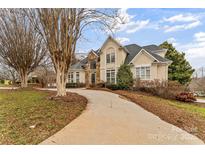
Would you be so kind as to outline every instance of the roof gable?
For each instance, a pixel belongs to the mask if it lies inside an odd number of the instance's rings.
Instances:
[[[117,41],[113,38],[113,37],[109,36],[108,37],[99,50],[101,51],[106,45],[110,40],[117,44],[119,47],[119,48],[123,49],[126,53],[129,53],[129,51],[125,48]]]
[[[129,53],[126,58],[125,60],[125,64],[129,64],[132,59],[139,53],[142,48],[139,46],[135,44],[129,44],[131,45],[127,45],[123,47],[126,48],[129,52]]]
[[[153,51],[159,50],[157,49],[164,50],[155,45],[151,45],[140,47],[139,45],[135,44],[131,44],[129,45],[123,46],[129,50],[129,54],[127,56],[125,60],[125,64],[129,64],[135,57],[135,56],[139,54],[139,53],[142,49],[146,52],[158,62],[167,63],[168,63],[171,61],[167,59],[162,57],[159,55],[154,53]]]

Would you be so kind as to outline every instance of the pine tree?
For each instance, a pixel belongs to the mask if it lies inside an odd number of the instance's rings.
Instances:
[[[117,76],[117,84],[120,89],[129,89],[133,84],[133,75],[132,73],[129,65],[124,64],[122,65],[121,65],[118,71]]]
[[[172,44],[171,44],[166,41],[159,46],[162,48],[168,49],[166,54],[165,57],[166,58],[170,60],[172,60],[172,64],[169,66],[168,73],[168,79],[171,80],[177,81],[182,84],[186,84],[190,82],[191,81],[191,77],[194,71],[194,70],[190,64],[185,58],[185,53],[182,52],[182,53],[178,51],[174,48]]]

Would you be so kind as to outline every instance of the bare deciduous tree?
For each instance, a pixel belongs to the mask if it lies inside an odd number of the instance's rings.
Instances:
[[[71,64],[73,55],[76,49],[77,42],[81,37],[84,32],[85,28],[92,26],[92,30],[96,28],[103,30],[110,30],[114,28],[118,24],[120,20],[117,9],[82,9],[71,8],[69,9],[33,9],[25,10],[29,17],[36,27],[36,29],[43,38],[48,49],[56,72],[57,96],[62,96],[66,95],[66,91],[65,86],[69,68]]]
[[[54,71],[52,62],[49,57],[45,60],[45,62],[43,63],[38,67],[36,69],[32,74],[36,76],[37,76],[37,78],[39,82],[40,83],[42,88],[48,87],[48,84],[51,83],[49,82],[54,83],[55,76],[55,72]]]
[[[21,9],[1,9],[0,12],[0,55],[2,58],[4,64],[8,66],[13,68],[19,73],[21,81],[21,87],[27,87],[27,82],[29,73],[31,73],[41,62],[45,55],[46,51],[43,44],[42,39],[42,38],[39,34],[35,32],[33,25],[24,13],[25,12]]]
[[[6,65],[0,63],[1,64],[0,71],[0,79],[11,80],[13,85],[14,84],[15,84],[18,79],[19,79],[19,76],[15,69],[12,68]]]

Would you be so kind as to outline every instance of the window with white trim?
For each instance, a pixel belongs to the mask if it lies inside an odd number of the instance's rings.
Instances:
[[[115,63],[115,53],[116,52],[112,51],[106,54],[106,63]]]
[[[114,52],[110,54],[111,58],[109,59],[111,59],[111,63],[114,63],[115,61],[115,53]]]
[[[80,81],[80,73],[78,72],[76,72],[76,83],[79,83]]]
[[[150,66],[143,66],[139,67],[136,67],[136,78],[139,78],[143,80],[149,80],[150,78]]]
[[[110,61],[110,54],[106,54],[106,63],[110,63],[111,59]]]
[[[106,78],[108,83],[115,83],[115,70],[107,70],[106,73]]]
[[[68,81],[69,83],[73,83],[74,79],[73,81],[73,72],[69,72],[68,77]]]

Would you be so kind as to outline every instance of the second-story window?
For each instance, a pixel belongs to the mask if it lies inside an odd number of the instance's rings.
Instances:
[[[111,63],[114,63],[115,61],[115,53],[111,53]]]
[[[106,63],[114,63],[115,61],[115,53],[114,52],[106,54]]]
[[[96,61],[91,61],[90,64],[90,69],[96,69]]]
[[[110,63],[111,59],[110,61],[110,54],[106,54],[106,62],[109,63]]]

